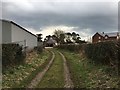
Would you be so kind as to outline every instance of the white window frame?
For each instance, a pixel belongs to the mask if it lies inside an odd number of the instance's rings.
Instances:
[[[99,38],[100,39],[101,39],[100,35]]]
[[[105,39],[108,39],[107,35],[106,37],[105,35]]]

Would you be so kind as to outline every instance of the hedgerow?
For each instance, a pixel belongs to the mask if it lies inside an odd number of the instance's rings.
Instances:
[[[56,48],[63,49],[71,51],[79,52],[79,51],[82,46],[82,45],[69,44],[62,44],[54,47]]]
[[[113,41],[108,41],[106,42],[102,42],[91,44],[74,45],[73,44],[69,45],[71,44],[67,45],[67,44],[56,46],[57,48],[61,49],[65,49],[71,51],[73,51],[81,53],[88,58],[93,62],[98,64],[111,65],[117,67],[114,65],[118,65],[119,60],[117,59],[120,58],[120,40],[119,42]]]
[[[96,63],[99,63],[107,65],[116,65],[117,64],[118,56],[118,52],[117,43],[115,42],[110,41],[108,42],[103,42],[92,44],[85,45],[87,46],[84,48],[86,57],[91,59],[92,60]]]
[[[20,63],[24,61],[24,57],[25,57],[24,53],[22,51],[22,46],[19,46],[19,44],[2,44],[2,63],[3,69],[6,67],[15,65]]]
[[[41,46],[38,46],[34,47],[34,50],[37,51],[38,54],[43,52],[43,47]]]
[[[120,39],[119,39],[117,44],[118,50],[118,73],[120,76]]]

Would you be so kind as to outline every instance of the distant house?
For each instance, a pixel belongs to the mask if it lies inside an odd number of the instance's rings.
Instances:
[[[50,39],[46,41],[46,47],[52,47],[56,45],[57,45],[56,39],[55,41],[53,38],[50,38]]]
[[[30,32],[24,28],[17,24],[12,21],[4,20],[0,20],[0,23],[2,23],[2,31],[1,29],[2,34],[0,34],[0,37],[2,37],[2,39],[1,43],[6,43],[4,44],[11,43],[16,43],[21,45],[25,47],[32,48],[36,46],[37,46],[37,36]]]
[[[98,33],[97,31],[97,33],[93,35],[92,39],[92,43],[94,43],[106,41],[110,41],[113,40],[111,41],[115,40],[114,41],[119,39],[120,35],[120,32],[108,33],[103,33],[105,32],[102,33]]]

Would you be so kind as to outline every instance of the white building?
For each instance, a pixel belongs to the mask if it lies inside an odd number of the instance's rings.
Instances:
[[[2,21],[2,30],[1,29],[0,31],[2,31],[2,35],[1,33],[0,36],[1,38],[2,36],[2,41],[0,42],[5,43],[17,43],[26,47],[31,48],[35,48],[33,47],[37,46],[37,36],[33,34],[24,28],[17,24],[12,21],[4,20],[0,20],[0,24]]]

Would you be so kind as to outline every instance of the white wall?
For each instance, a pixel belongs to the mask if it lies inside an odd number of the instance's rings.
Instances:
[[[33,47],[37,46],[37,37],[36,37],[29,33],[25,31],[19,27],[13,24],[12,25],[12,42],[19,42],[24,45],[25,43],[24,41],[26,40],[26,46],[28,46],[30,48],[35,48]]]
[[[3,20],[2,23],[2,43],[11,43],[11,23],[7,21]]]

